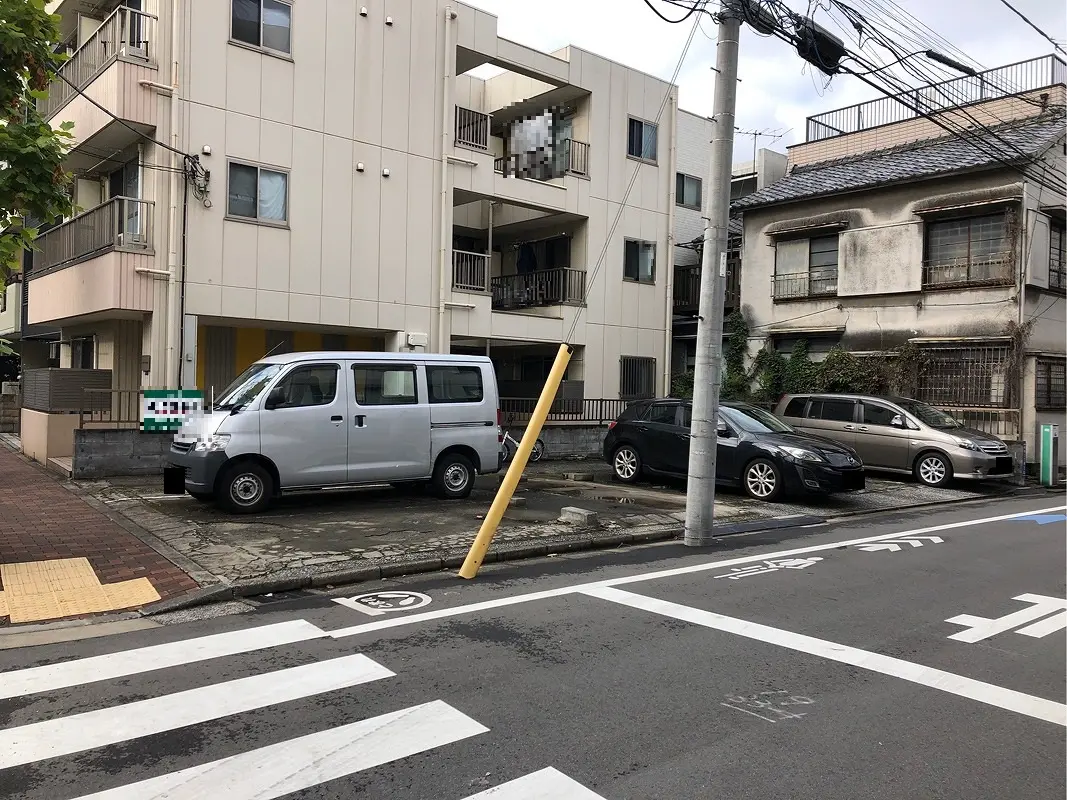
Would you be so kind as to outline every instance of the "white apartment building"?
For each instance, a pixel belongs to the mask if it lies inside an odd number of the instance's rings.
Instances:
[[[503,397],[535,397],[561,340],[575,346],[565,388],[571,397],[621,398],[663,394],[670,376],[678,110],[676,86],[572,46],[547,54],[499,37],[496,17],[453,0],[125,0],[55,0],[71,57],[58,80],[44,105],[54,125],[71,120],[76,143],[70,157],[80,214],[43,234],[25,283],[25,325],[58,328],[60,365],[112,369],[114,389],[193,387],[215,392],[264,353],[320,349],[418,350],[489,353],[496,361]],[[500,72],[484,80],[469,74],[487,66]]]

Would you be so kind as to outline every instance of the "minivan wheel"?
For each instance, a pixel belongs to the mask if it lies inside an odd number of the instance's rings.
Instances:
[[[941,487],[947,484],[952,478],[952,468],[948,458],[939,453],[929,452],[921,455],[916,461],[914,468],[914,473],[917,480],[924,485],[932,487]]]
[[[459,453],[448,453],[437,460],[432,480],[435,492],[438,496],[444,499],[464,499],[470,495],[474,485],[475,477],[475,469],[471,461],[465,456]]]
[[[742,476],[742,485],[746,493],[751,497],[760,501],[772,502],[778,499],[782,492],[782,480],[780,472],[774,463],[766,459],[756,459],[747,465]]]
[[[218,498],[223,507],[233,513],[245,514],[258,513],[265,510],[271,502],[274,489],[272,476],[264,467],[252,461],[244,461],[228,467],[221,477]]]
[[[614,476],[620,481],[627,483],[634,483],[640,478],[642,469],[642,461],[636,449],[629,445],[623,445],[615,450],[612,462]]]

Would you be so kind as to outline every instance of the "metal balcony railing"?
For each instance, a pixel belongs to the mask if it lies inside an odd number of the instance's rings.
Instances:
[[[155,56],[151,49],[154,45],[157,18],[153,15],[120,5],[103,22],[93,35],[80,46],[62,66],[56,79],[51,82],[47,97],[38,101],[38,110],[45,118],[49,118],[61,108],[80,90],[85,88],[113,61],[120,56],[149,62]]]
[[[699,303],[701,268],[699,264],[675,267],[673,294],[673,308],[676,313],[692,313],[698,309]]]
[[[796,299],[835,296],[837,292],[837,268],[827,269],[812,269],[806,272],[782,274],[773,276],[773,296],[774,300],[785,299]]]
[[[484,151],[489,149],[490,125],[490,115],[456,105],[455,110],[455,144]]]
[[[1015,284],[1011,255],[1007,251],[977,258],[966,257],[924,262],[923,269],[923,288],[946,288],[970,286],[1009,286]]]
[[[489,263],[490,255],[484,254],[455,250],[453,250],[453,288],[460,291],[477,292],[484,292],[488,290]]]
[[[40,235],[36,241],[38,248],[33,257],[33,274],[36,275],[113,249],[134,250],[146,250],[152,246],[153,223],[153,202],[134,198],[116,197],[100,205],[84,212]]]
[[[510,310],[540,306],[580,304],[585,303],[586,271],[567,268],[557,268],[528,273],[493,277],[491,281],[492,305],[493,310]]]
[[[1005,97],[1058,84],[1067,83],[1067,62],[1057,56],[1049,55],[984,71],[974,76],[965,76],[921,87],[889,97],[874,100],[808,117],[806,123],[806,142],[813,142],[918,117],[917,109],[930,114],[973,103]]]
[[[554,157],[540,151],[515,154],[499,157],[494,160],[494,168],[496,172],[512,177],[545,181],[561,177],[566,173],[585,177],[589,176],[589,143],[568,139],[564,139],[557,143],[557,153]]]

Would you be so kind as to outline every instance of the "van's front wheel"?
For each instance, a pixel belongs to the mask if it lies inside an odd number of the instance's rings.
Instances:
[[[246,514],[263,512],[271,502],[274,488],[272,475],[263,467],[252,461],[244,461],[229,466],[220,477],[218,497],[224,508],[233,513]]]
[[[443,499],[463,499],[469,496],[473,488],[475,479],[475,469],[470,459],[459,453],[448,453],[437,460],[432,480],[433,486],[436,494]]]

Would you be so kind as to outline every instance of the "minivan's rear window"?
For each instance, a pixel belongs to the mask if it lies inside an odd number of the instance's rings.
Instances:
[[[787,405],[787,406],[783,413],[783,416],[800,418],[804,416],[805,405],[808,399],[804,397],[798,397],[792,399]]]
[[[475,366],[427,366],[426,368],[430,403],[477,403],[483,400],[484,394],[481,370]]]
[[[813,399],[809,410],[808,417],[814,419],[820,419],[830,421],[853,422],[856,403],[852,400],[836,399]]]

